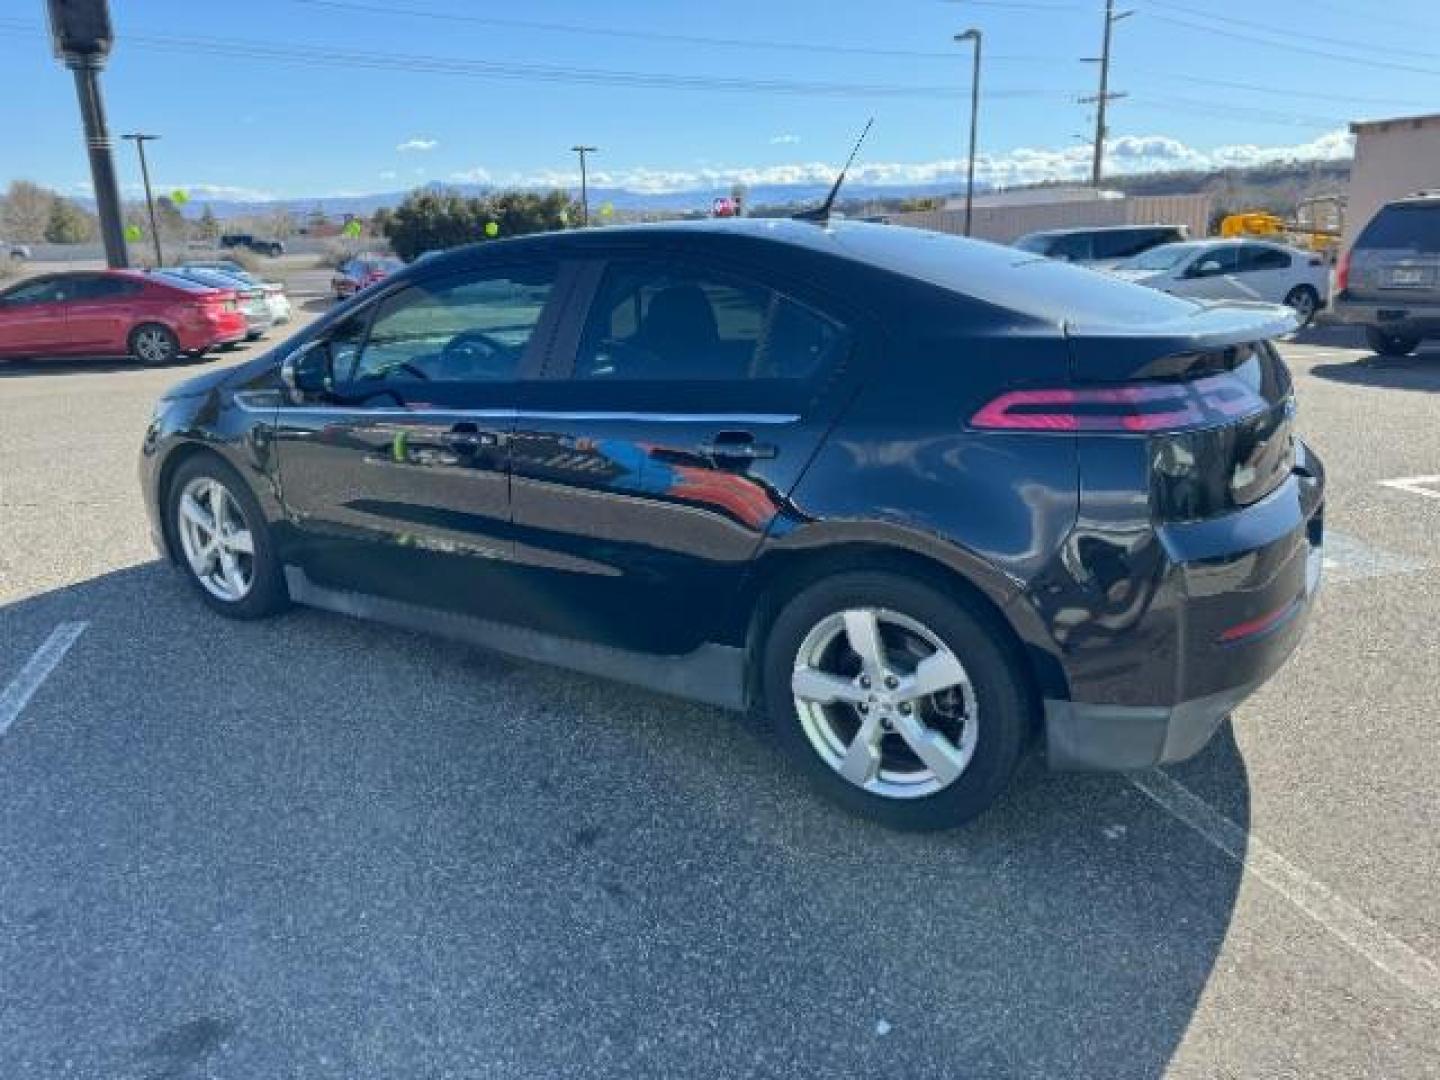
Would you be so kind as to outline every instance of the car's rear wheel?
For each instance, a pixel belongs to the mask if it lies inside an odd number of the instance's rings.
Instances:
[[[1284,303],[1293,310],[1299,320],[1301,329],[1308,326],[1313,320],[1320,307],[1320,300],[1318,292],[1309,285],[1301,285],[1292,289],[1285,298]]]
[[[1366,338],[1368,346],[1377,354],[1388,357],[1402,357],[1414,353],[1420,342],[1420,338],[1392,335],[1376,327],[1371,326],[1366,328]]]
[[[825,579],[799,593],[778,613],[766,640],[763,674],[765,704],[780,744],[823,793],[846,808],[893,828],[930,830],[958,826],[983,812],[1004,790],[1019,759],[1030,724],[1031,699],[1028,684],[993,626],[947,595],[917,581],[887,572],[854,572]]]
[[[167,506],[169,531],[186,576],[209,606],[226,616],[242,619],[260,618],[283,609],[289,602],[282,571],[264,515],[249,488],[233,469],[216,457],[206,454],[182,463],[170,485]]]
[[[138,325],[131,333],[129,340],[130,354],[146,366],[161,366],[173,362],[180,353],[180,344],[175,334],[166,326],[156,323]]]

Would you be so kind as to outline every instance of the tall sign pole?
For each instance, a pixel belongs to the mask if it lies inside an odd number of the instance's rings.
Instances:
[[[108,265],[112,268],[128,267],[128,253],[124,236],[119,191],[113,159],[113,144],[108,132],[98,74],[104,67],[113,43],[113,36],[107,0],[47,0],[55,55],[73,72],[82,118],[101,232]]]

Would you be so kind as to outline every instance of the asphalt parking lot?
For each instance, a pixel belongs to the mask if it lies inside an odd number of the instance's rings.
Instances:
[[[271,623],[235,625],[209,613],[151,549],[134,477],[138,441],[155,396],[190,370],[144,371],[116,363],[37,363],[0,367],[0,790],[0,1078],[500,1077],[1179,1077],[1440,1076],[1440,746],[1440,347],[1402,361],[1378,361],[1343,331],[1318,331],[1284,347],[1299,382],[1301,428],[1329,467],[1327,583],[1302,651],[1195,762],[1144,777],[1048,775],[1032,760],[1002,804],[965,832],[929,837],[899,836],[841,815],[802,789],[758,729],[725,714],[327,614],[299,611]]]

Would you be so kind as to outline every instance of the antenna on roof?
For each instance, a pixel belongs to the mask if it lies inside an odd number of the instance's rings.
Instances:
[[[867,122],[850,154],[823,203],[818,207],[795,214],[792,219],[822,223],[827,223],[838,194],[846,178],[848,170],[858,153],[873,123],[873,116]]]

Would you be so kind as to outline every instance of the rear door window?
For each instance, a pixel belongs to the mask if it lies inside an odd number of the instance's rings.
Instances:
[[[7,306],[17,307],[56,302],[63,299],[62,288],[63,282],[55,280],[41,280],[20,285],[6,293],[3,298],[3,303]]]
[[[768,287],[727,274],[681,268],[670,264],[618,263],[611,266],[601,284],[580,341],[573,378],[609,382],[633,381],[706,383],[751,380],[807,380],[833,361],[845,347],[845,333],[836,323]]]
[[[1430,255],[1440,254],[1440,205],[1417,205],[1393,205],[1383,208],[1362,232],[1356,244],[1357,248],[1395,250]]]
[[[1093,247],[1095,259],[1115,259],[1128,258],[1141,253],[1157,243],[1153,230],[1140,230],[1119,230],[1095,234]]]

